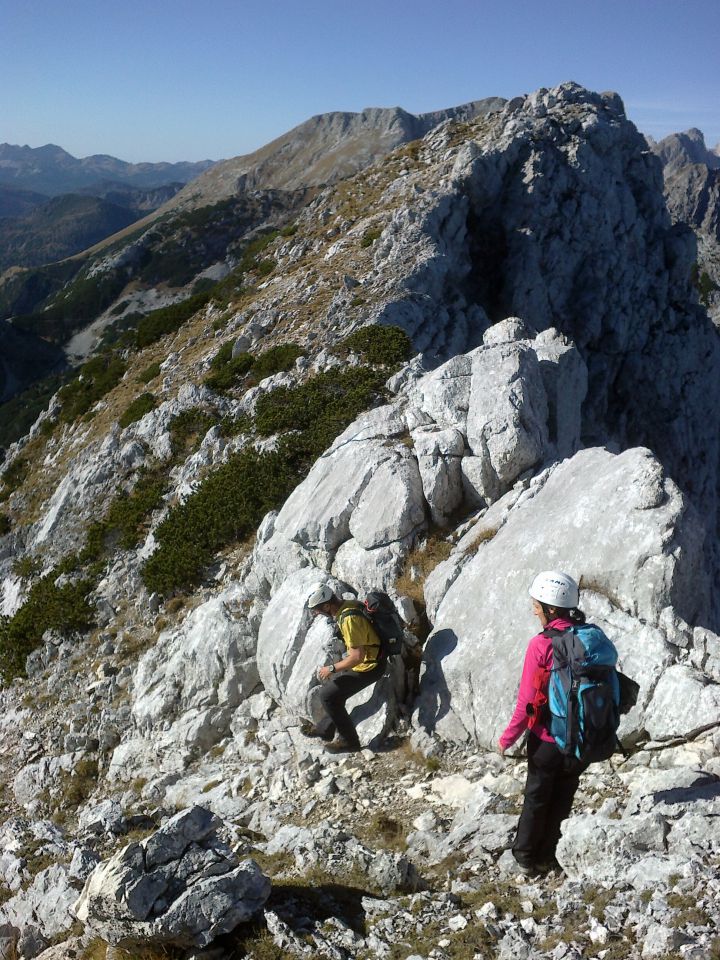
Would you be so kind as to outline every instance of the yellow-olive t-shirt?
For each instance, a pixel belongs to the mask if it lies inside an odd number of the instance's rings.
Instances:
[[[351,669],[355,672],[366,672],[374,668],[377,664],[380,647],[380,641],[372,625],[362,612],[362,605],[356,601],[346,601],[341,607],[336,616],[344,643],[348,651],[353,648],[364,647],[364,659]],[[346,614],[347,610],[358,609],[357,614]]]

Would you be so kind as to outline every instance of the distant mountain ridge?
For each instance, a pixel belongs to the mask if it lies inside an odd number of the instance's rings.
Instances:
[[[134,164],[106,155],[93,155],[79,160],[57,145],[50,144],[37,148],[2,143],[0,147],[0,185],[37,192],[52,196],[71,192],[94,185],[101,181],[113,180],[139,188],[157,187],[173,181],[187,183],[213,165],[214,161],[144,163]]]
[[[703,133],[698,128],[692,128],[684,132],[674,133],[657,142],[650,140],[652,150],[661,160],[665,169],[671,172],[675,169],[690,164],[703,164],[712,169],[720,168],[720,144],[710,150],[706,145]]]
[[[404,144],[423,137],[432,129],[447,120],[468,121],[503,108],[507,101],[499,97],[490,97],[446,109],[415,115],[401,108],[368,108],[360,112],[332,112],[314,116],[252,153],[219,162],[178,193],[163,209],[191,208],[220,202],[244,190],[264,189],[293,190],[333,183],[352,175]]]

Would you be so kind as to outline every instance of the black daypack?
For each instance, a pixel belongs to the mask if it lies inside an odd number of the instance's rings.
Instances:
[[[367,593],[364,602],[342,611],[338,619],[339,626],[347,616],[360,615],[370,622],[380,641],[378,660],[385,660],[389,657],[401,653],[403,646],[404,622],[391,599],[385,592],[378,590],[372,590]]]

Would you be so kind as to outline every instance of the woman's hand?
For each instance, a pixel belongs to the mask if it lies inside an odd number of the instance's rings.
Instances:
[[[500,741],[498,741],[497,748],[499,753],[501,757],[505,757],[505,749],[502,745]]]

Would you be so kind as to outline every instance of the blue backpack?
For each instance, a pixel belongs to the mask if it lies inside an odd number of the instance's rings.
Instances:
[[[570,761],[585,764],[608,759],[620,746],[617,735],[620,718],[620,684],[616,667],[618,656],[616,648],[599,627],[592,624],[579,624],[564,630],[548,628],[542,634],[552,640],[553,663],[548,686],[549,731],[561,751]]]

